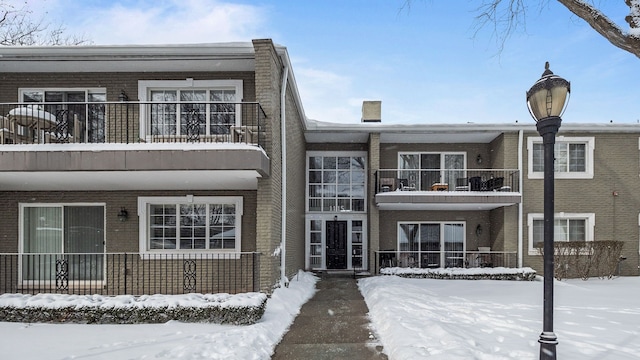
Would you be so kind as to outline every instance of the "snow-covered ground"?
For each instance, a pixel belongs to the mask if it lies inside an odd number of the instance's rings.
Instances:
[[[300,272],[290,283],[290,287],[277,289],[267,303],[265,314],[259,322],[253,325],[241,326],[171,322],[163,324],[115,325],[53,324],[31,324],[0,322],[0,359],[12,360],[17,359],[25,360],[100,359],[110,360],[135,359],[270,359],[272,352],[284,335],[302,306],[315,292],[316,277],[308,273]],[[154,303],[164,304],[172,300],[161,300],[157,295]],[[55,299],[47,295],[46,299]]]
[[[519,359],[537,359],[539,350],[537,340],[542,328],[542,281],[445,280],[407,279],[394,276],[381,276],[359,280],[359,286],[368,304],[373,325],[390,359]],[[278,289],[268,301],[265,315],[260,322],[249,326],[230,326],[173,322],[157,325],[127,325],[27,324],[0,322],[0,358],[33,360],[54,359],[268,359],[301,307],[314,293],[316,278],[307,273],[302,273],[286,288]],[[640,359],[640,277],[629,277],[610,280],[591,279],[555,282],[555,331],[559,339],[558,358],[565,360],[609,360]]]
[[[468,359],[490,360],[511,359],[537,359],[539,355],[538,338],[542,328],[543,281],[440,280],[399,278],[395,276],[365,278],[358,283],[365,297],[374,327],[389,359],[445,359],[449,360]],[[555,283],[555,314],[554,329],[559,341],[557,348],[558,360],[606,360],[640,359],[640,277],[626,277],[609,280],[594,278],[587,280],[567,280]]]

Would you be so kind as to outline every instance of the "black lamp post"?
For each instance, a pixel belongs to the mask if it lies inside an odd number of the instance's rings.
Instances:
[[[555,137],[561,124],[561,116],[564,112],[570,90],[570,83],[566,80],[553,74],[549,69],[549,63],[547,62],[541,78],[531,88],[526,94],[528,109],[537,124],[537,131],[543,139],[544,159],[544,239],[543,251],[544,271],[544,291],[543,330],[539,337],[540,349],[540,359],[556,359],[556,352],[557,338],[553,330],[553,311],[554,251],[554,153]]]

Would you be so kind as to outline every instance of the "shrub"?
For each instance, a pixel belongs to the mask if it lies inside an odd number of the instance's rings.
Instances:
[[[616,273],[620,259],[623,245],[623,241],[573,241],[565,242],[554,242],[555,252],[554,258],[555,272],[555,278],[559,280],[566,278],[579,278],[586,280],[590,277],[596,276],[602,278],[612,278]],[[543,248],[539,246],[539,251],[543,254]]]

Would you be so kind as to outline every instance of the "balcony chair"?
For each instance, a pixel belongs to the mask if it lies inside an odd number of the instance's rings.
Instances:
[[[398,179],[399,189],[402,191],[415,191],[416,189],[415,184],[413,184],[409,185],[408,179]]]
[[[470,191],[482,191],[483,189],[483,183],[481,177],[477,176],[475,176],[469,178],[469,183]]]
[[[469,191],[470,189],[470,184],[469,180],[465,177],[466,178],[457,178],[456,181],[456,185],[455,190],[458,191]]]
[[[382,192],[386,192],[395,191],[396,187],[394,178],[380,178],[380,184],[379,184],[381,193]]]

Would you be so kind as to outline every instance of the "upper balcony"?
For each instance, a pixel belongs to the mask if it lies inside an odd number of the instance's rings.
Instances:
[[[520,170],[508,169],[454,169],[450,170],[436,169],[381,169],[376,172],[376,188],[375,203],[381,210],[489,210],[505,206],[521,203],[520,178]]]
[[[265,128],[266,116],[259,103],[249,102],[235,103],[206,101],[190,102],[140,102],[126,101],[116,102],[81,102],[5,103],[0,104],[0,180],[0,186],[6,190],[48,190],[185,189],[257,189],[257,178],[270,176],[270,160],[265,150],[266,136]]]

